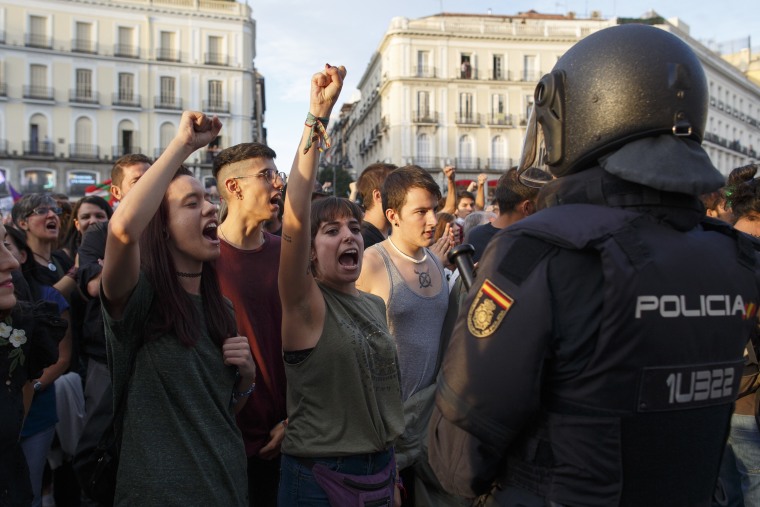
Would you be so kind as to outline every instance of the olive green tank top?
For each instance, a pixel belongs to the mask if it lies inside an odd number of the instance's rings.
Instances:
[[[302,457],[326,457],[370,453],[388,449],[403,431],[404,423],[396,348],[387,328],[385,317],[385,306],[381,298],[367,293],[356,296],[345,294],[320,285],[326,306],[325,320],[322,334],[315,348],[304,360],[295,364],[285,363],[287,382],[287,405],[289,421],[282,447],[284,454]]]

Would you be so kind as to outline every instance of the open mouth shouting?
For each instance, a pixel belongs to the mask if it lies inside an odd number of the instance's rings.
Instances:
[[[359,255],[359,251],[355,248],[351,248],[341,253],[338,259],[340,266],[350,269],[355,269],[358,267]]]
[[[218,225],[216,221],[211,222],[205,226],[202,232],[203,237],[211,242],[215,244],[219,244],[218,235]]]

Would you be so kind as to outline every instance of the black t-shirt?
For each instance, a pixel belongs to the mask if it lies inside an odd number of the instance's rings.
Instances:
[[[366,221],[362,221],[361,228],[361,233],[364,240],[364,247],[365,251],[370,247],[375,244],[379,243],[385,240],[385,237],[379,229],[372,224]]]

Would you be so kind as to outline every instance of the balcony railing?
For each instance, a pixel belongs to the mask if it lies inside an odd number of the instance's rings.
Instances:
[[[53,39],[49,35],[43,34],[28,33],[25,37],[25,46],[27,47],[48,49],[52,49],[53,45]]]
[[[114,47],[114,56],[118,57],[131,58],[139,58],[139,51],[137,46],[132,45],[120,44],[116,44]]]
[[[511,114],[497,113],[492,113],[487,116],[487,121],[488,125],[495,126],[513,126],[513,118]]]
[[[89,90],[75,89],[71,89],[70,92],[70,97],[69,101],[73,103],[88,104],[99,104],[99,93]]]
[[[465,113],[459,112],[456,116],[456,124],[473,125],[480,125],[480,113]]]
[[[460,79],[467,79],[478,80],[478,69],[474,67],[460,67],[454,70],[454,74]]]
[[[156,109],[161,109],[182,110],[182,99],[177,97],[157,96],[156,95],[154,104]]]
[[[425,110],[419,110],[413,112],[413,116],[412,120],[414,123],[418,123],[433,124],[438,123],[438,113],[433,111]]]
[[[180,52],[178,49],[172,48],[158,48],[156,51],[156,60],[162,61],[177,62],[181,61]]]
[[[437,77],[437,69],[432,66],[415,66],[413,69],[413,76],[417,77],[426,78],[433,78]]]
[[[81,144],[77,143],[75,144],[69,144],[69,158],[86,159],[99,159],[99,145]]]
[[[50,156],[51,158],[54,154],[54,144],[49,141],[23,141],[23,150],[25,155]]]
[[[23,88],[23,97],[27,99],[47,100],[51,101],[54,100],[54,88],[50,87],[33,85],[25,85]]]
[[[141,148],[136,146],[112,146],[112,158],[116,159],[125,155],[142,153]]]
[[[499,70],[489,69],[489,79],[497,81],[509,81],[511,76],[510,71],[505,69]]]
[[[203,112],[220,113],[230,113],[230,103],[227,101],[212,100],[210,101],[203,101]]]
[[[87,39],[73,39],[71,44],[73,53],[74,52],[93,54],[97,54],[98,50],[97,42]]]
[[[456,167],[459,171],[459,169],[471,170],[475,170],[480,168],[480,162],[479,158],[475,157],[456,157]]]
[[[112,99],[112,105],[115,107],[124,107],[137,108],[141,107],[141,98],[139,94],[119,92],[113,94]]]
[[[513,163],[511,158],[489,158],[487,162],[487,169],[492,170],[506,170],[512,167]]]
[[[220,53],[204,53],[204,60],[205,64],[209,65],[213,65],[228,66],[229,64],[229,59],[227,55]]]
[[[540,71],[530,70],[523,70],[520,75],[521,81],[530,82],[538,82],[542,75]]]
[[[424,169],[436,169],[440,168],[439,157],[426,156],[428,157],[413,157],[413,164],[418,166]]]

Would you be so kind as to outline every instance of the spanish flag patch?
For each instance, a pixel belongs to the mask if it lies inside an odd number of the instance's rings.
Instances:
[[[512,298],[493,284],[490,280],[486,279],[483,283],[470,306],[468,314],[468,328],[470,333],[477,338],[487,338],[497,330],[507,312],[508,312],[514,302]]]

